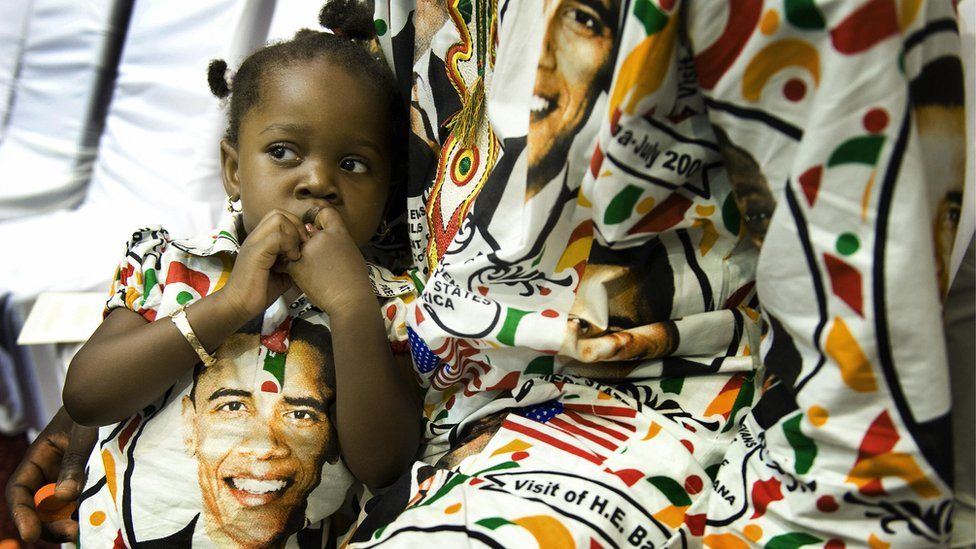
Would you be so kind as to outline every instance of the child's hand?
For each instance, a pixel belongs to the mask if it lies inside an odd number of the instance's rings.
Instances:
[[[372,303],[374,293],[369,282],[367,267],[359,249],[349,233],[338,211],[330,206],[307,213],[305,229],[311,234],[302,246],[300,258],[287,264],[284,269],[314,304],[332,316],[351,307],[361,307],[364,302]]]
[[[307,230],[299,218],[293,214],[280,210],[273,210],[264,217],[245,239],[227,283],[223,290],[227,299],[248,319],[262,313],[273,302],[292,286],[292,280],[286,272],[286,265],[302,257],[302,246],[309,238]]]

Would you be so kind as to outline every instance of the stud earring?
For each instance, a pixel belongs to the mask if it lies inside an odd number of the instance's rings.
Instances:
[[[236,199],[228,197],[227,204],[227,210],[231,213],[240,213],[243,209],[235,206]]]

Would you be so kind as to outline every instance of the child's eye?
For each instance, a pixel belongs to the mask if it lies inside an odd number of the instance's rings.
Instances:
[[[340,163],[340,169],[354,173],[366,173],[369,169],[368,165],[364,161],[353,158],[343,158]]]
[[[268,149],[267,153],[274,159],[278,161],[291,161],[299,159],[297,153],[284,145],[274,145]]]

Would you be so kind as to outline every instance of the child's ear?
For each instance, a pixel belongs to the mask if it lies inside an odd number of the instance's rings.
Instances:
[[[240,185],[238,177],[238,151],[228,140],[222,139],[220,143],[220,156],[222,181],[226,194],[235,202],[240,196]]]

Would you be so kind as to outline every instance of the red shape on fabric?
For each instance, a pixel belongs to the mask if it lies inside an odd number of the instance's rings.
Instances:
[[[152,322],[156,319],[158,312],[153,309],[146,309],[139,312],[148,322]]]
[[[564,408],[566,409],[603,416],[625,417],[632,418],[636,417],[636,409],[625,406],[599,405],[584,404],[564,403]]]
[[[670,10],[674,5],[674,0],[660,0],[659,3],[660,7],[665,10]]]
[[[712,89],[720,79],[739,57],[747,41],[754,31],[760,19],[763,2],[759,0],[740,0],[733,2],[728,2],[729,10],[726,25],[718,39],[694,58],[699,82],[702,88],[706,90]]]
[[[118,436],[117,442],[120,451],[123,451],[131,437],[142,421],[142,415],[140,414],[133,417]]]
[[[887,111],[882,108],[875,108],[866,113],[862,121],[865,129],[871,133],[878,133],[884,130],[888,126],[889,118]]]
[[[619,446],[612,442],[602,438],[556,416],[548,421],[550,425],[563,431],[588,440],[611,451],[616,450]]]
[[[188,285],[194,289],[201,296],[206,296],[210,287],[210,279],[206,274],[189,268],[180,262],[174,261],[170,263],[165,284],[168,285],[175,282],[180,282]]]
[[[614,430],[608,427],[589,420],[570,409],[564,409],[564,414],[572,419],[576,422],[588,428],[593,429],[621,441],[626,441],[628,437],[623,433]],[[632,432],[636,432],[636,427],[608,418],[602,418],[608,421],[612,422],[619,428]],[[563,390],[560,384],[556,389]]]
[[[622,112],[619,108],[615,108],[613,112],[610,117],[610,130],[611,136],[616,136],[620,129],[619,122]]]
[[[751,519],[755,519],[764,515],[768,506],[770,503],[784,499],[781,489],[781,482],[775,478],[758,481],[753,484],[751,492],[751,496],[754,509]]]
[[[692,204],[691,200],[675,192],[645,215],[634,227],[629,230],[627,234],[648,233],[654,233],[661,232],[672,227],[682,221],[685,213]]]
[[[899,33],[898,18],[897,11],[893,0],[872,0],[853,12],[831,31],[831,38],[834,48],[842,54],[851,55],[865,51],[885,39]]]
[[[520,461],[528,457],[529,457],[529,453],[525,451],[518,451],[513,453],[509,458],[513,461]]]
[[[550,309],[546,309],[541,312],[541,316],[548,318],[556,318],[560,315],[557,311]]]
[[[604,547],[595,540],[591,538],[590,543],[590,549],[604,549]]]
[[[730,309],[738,307],[745,299],[753,289],[755,285],[755,281],[750,281],[732,293],[723,305],[723,308]]]
[[[823,170],[823,166],[819,165],[808,169],[804,173],[799,176],[798,180],[809,205],[812,207],[815,203],[821,182]]]
[[[686,514],[684,518],[684,522],[693,536],[699,537],[703,535],[707,517],[703,512],[702,514]]]
[[[802,100],[806,93],[806,84],[801,80],[797,78],[794,78],[787,81],[783,89],[784,96],[791,102],[796,102]]]
[[[682,445],[684,445],[689,452],[689,453],[693,453],[694,451],[694,446],[691,442],[691,441],[684,439],[680,441]]]
[[[120,274],[120,282],[124,285],[128,285],[128,281],[134,272],[134,267],[128,263],[124,268],[121,269]]]
[[[691,495],[698,494],[702,490],[704,485],[702,480],[700,476],[695,475],[691,475],[686,478],[684,484],[684,488],[687,493]]]
[[[882,411],[871,424],[859,447],[857,462],[867,458],[874,457],[892,451],[900,437],[887,411]]]
[[[858,315],[863,316],[862,276],[858,271],[837,257],[830,254],[823,253],[824,261],[831,280],[832,291],[853,309]]]
[[[425,319],[425,318],[421,311],[421,308],[418,303],[418,305],[414,307],[415,315],[415,321],[416,325],[420,325]]]
[[[550,294],[552,290],[547,287],[543,286],[538,286],[539,291],[541,296],[546,296]]]
[[[486,296],[488,292],[489,291],[487,287],[483,286],[478,286],[477,290],[482,296]]]
[[[641,471],[634,469],[624,469],[617,471],[612,470],[606,467],[603,471],[613,474],[619,478],[630,488],[645,476]]]
[[[288,316],[272,333],[261,337],[260,340],[261,344],[270,351],[277,353],[283,353],[287,351],[287,347],[285,341],[289,334],[292,321],[292,317]]]
[[[590,164],[590,168],[591,174],[595,179],[598,175],[604,159],[604,154],[600,146],[597,145],[591,157]]]
[[[605,458],[596,454],[575,446],[573,446],[555,437],[528,426],[506,419],[503,423],[504,428],[517,432],[529,437],[543,442],[553,447],[581,458],[597,465],[602,465],[605,460]]]
[[[831,539],[826,542],[824,549],[846,549],[846,544],[842,540],[836,539]]]
[[[391,321],[395,318],[396,312],[396,306],[391,304],[386,309],[386,318]]]
[[[884,489],[880,478],[869,481],[860,487],[860,492],[866,495],[873,496],[877,496],[886,495],[887,493]]]
[[[267,393],[277,393],[278,391],[277,385],[273,381],[268,380],[263,382],[261,386],[261,391]]]
[[[836,511],[839,509],[839,505],[834,497],[829,495],[824,495],[817,499],[816,503],[817,509],[824,513],[831,513]]]
[[[119,530],[113,544],[113,549],[128,549],[125,543],[122,535],[121,530]]]
[[[697,432],[695,428],[692,426],[688,424],[683,424],[683,427],[687,430],[693,433]]]
[[[486,390],[502,390],[513,389],[517,385],[520,378],[520,372],[514,371],[505,375],[498,383],[493,386],[486,388]]]
[[[480,478],[472,478],[469,483],[470,486],[475,486],[484,482],[484,480]]]
[[[680,113],[676,113],[670,114],[665,117],[668,121],[675,125],[679,124],[693,115],[697,114],[697,112],[686,105]]]

